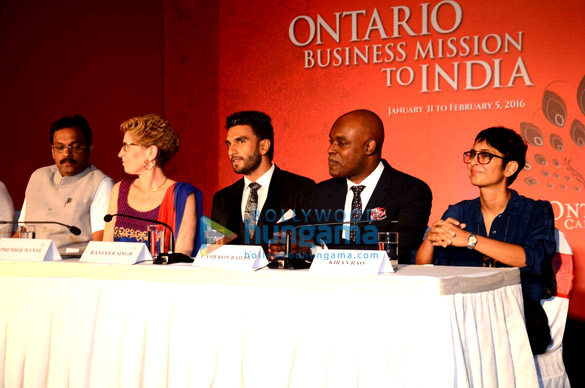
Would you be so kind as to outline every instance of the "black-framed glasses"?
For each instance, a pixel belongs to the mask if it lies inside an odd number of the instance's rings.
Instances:
[[[132,142],[123,142],[122,147],[124,151],[124,152],[128,152],[131,146],[138,146],[140,145]]]
[[[78,144],[66,145],[62,144],[58,144],[56,145],[52,145],[51,148],[55,151],[59,153],[64,153],[68,148],[71,152],[76,153],[80,153],[84,151],[87,147],[88,146]]]
[[[463,155],[463,160],[466,164],[470,164],[475,157],[477,156],[478,160],[478,163],[483,165],[488,164],[489,164],[494,157],[500,158],[501,159],[505,159],[504,157],[500,156],[487,152],[484,151],[478,152],[474,150],[469,150],[471,151],[464,152]]]

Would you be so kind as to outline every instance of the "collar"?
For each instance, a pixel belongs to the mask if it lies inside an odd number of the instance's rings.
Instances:
[[[512,193],[504,211],[500,214],[508,216],[513,216],[519,214],[522,205],[521,201],[521,197],[516,191],[512,189],[507,189]],[[479,217],[481,213],[481,205],[480,198],[478,197],[473,200],[475,209]]]
[[[384,170],[384,165],[381,160],[378,165],[374,171],[367,177],[363,181],[358,184],[354,183],[348,178],[346,178],[347,186],[349,191],[353,186],[357,186],[359,185],[369,187],[375,187],[377,184]]]
[[[89,164],[83,171],[78,174],[71,176],[62,176],[59,170],[56,165],[51,166],[53,174],[53,182],[56,186],[60,186],[74,183],[85,176],[92,170],[92,166]]]
[[[521,202],[520,197],[516,191],[511,189],[509,189],[511,193],[511,196],[507,205],[506,208],[502,214],[513,216],[519,214],[519,213],[521,206]]]
[[[269,185],[273,174],[275,170],[275,165],[273,162],[271,168],[264,173],[260,178],[255,181],[263,187],[261,188],[268,188]],[[244,189],[247,189],[249,185],[252,181],[248,179],[248,178],[244,176]]]

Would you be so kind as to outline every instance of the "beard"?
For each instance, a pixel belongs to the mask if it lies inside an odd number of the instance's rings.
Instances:
[[[257,169],[261,163],[262,159],[262,156],[259,151],[258,144],[253,154],[244,160],[243,166],[239,167],[233,167],[235,173],[241,174],[248,175]]]

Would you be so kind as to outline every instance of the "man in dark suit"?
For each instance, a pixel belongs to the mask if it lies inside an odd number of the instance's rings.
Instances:
[[[332,214],[343,209],[344,222],[373,219],[371,212],[387,215],[385,220],[342,227],[331,227],[330,241],[324,241],[329,248],[344,248],[377,249],[377,232],[390,231],[399,231],[399,263],[410,263],[412,251],[421,244],[431,210],[432,194],[427,184],[418,179],[392,168],[381,156],[384,139],[384,128],[381,119],[373,112],[366,110],[356,110],[343,115],[336,120],[330,132],[330,145],[328,151],[329,174],[334,178],[318,183],[310,207],[309,223],[324,222],[323,215]],[[375,232],[373,241],[367,233],[373,229]]]
[[[241,111],[228,116],[226,126],[227,130],[226,143],[228,147],[228,155],[235,173],[243,174],[243,178],[216,193],[213,198],[212,219],[238,235],[232,244],[262,244],[266,252],[268,242],[272,237],[277,222],[283,218],[290,218],[291,209],[298,214],[309,205],[315,186],[315,181],[280,169],[272,162],[274,149],[274,136],[270,117],[262,112],[252,111]]]

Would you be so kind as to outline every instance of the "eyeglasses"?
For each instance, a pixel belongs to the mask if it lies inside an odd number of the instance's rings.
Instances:
[[[76,153],[80,153],[84,151],[87,147],[84,145],[75,144],[71,145],[58,144],[56,145],[52,145],[51,148],[57,152],[59,153],[63,153],[68,149],[72,151],[70,152]]]
[[[128,152],[130,148],[128,147],[133,146],[138,146],[140,145],[132,142],[123,142],[122,149],[125,151],[123,152]]]
[[[505,159],[504,157],[500,156],[487,152],[477,152],[474,150],[469,150],[471,151],[464,152],[463,155],[463,160],[466,164],[470,164],[475,157],[477,156],[478,160],[478,163],[483,165],[488,164],[489,164],[494,157],[500,158],[501,159]]]

